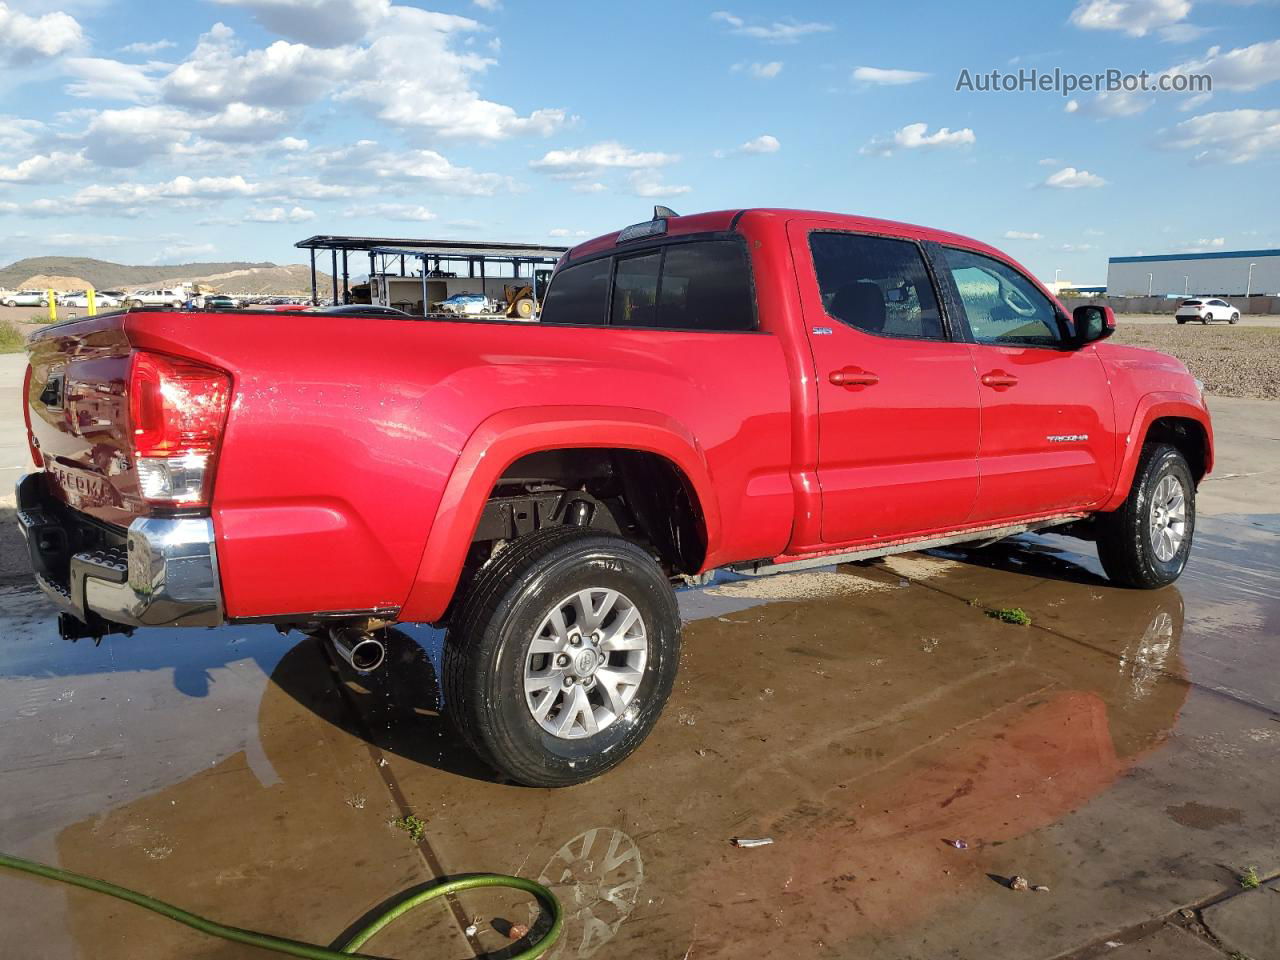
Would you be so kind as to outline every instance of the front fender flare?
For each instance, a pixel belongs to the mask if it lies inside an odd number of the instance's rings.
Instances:
[[[1124,435],[1117,480],[1110,497],[1098,508],[1104,512],[1118,509],[1127,497],[1135,475],[1142,447],[1152,423],[1166,417],[1177,417],[1195,421],[1205,430],[1206,452],[1205,474],[1209,473],[1213,464],[1213,436],[1210,418],[1206,409],[1198,398],[1176,391],[1159,391],[1144,395],[1138,402],[1128,432]]]
[[[547,406],[510,409],[491,415],[475,429],[463,447],[443,493],[416,576],[400,615],[402,620],[436,621],[444,614],[458,586],[463,564],[486,501],[499,478],[510,465],[525,455],[551,449],[601,447],[633,450],[661,455],[675,464],[686,477],[699,504],[706,532],[708,559],[716,552],[721,534],[719,511],[705,457],[695,437],[680,423],[662,414],[643,409],[607,406]]]

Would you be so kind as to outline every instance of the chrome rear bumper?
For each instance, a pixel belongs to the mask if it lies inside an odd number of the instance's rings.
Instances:
[[[67,508],[50,501],[40,473],[25,475],[17,484],[17,521],[27,542],[38,585],[63,611],[88,624],[96,617],[125,626],[215,626],[223,623],[224,615],[212,521],[208,518],[138,518],[127,529],[124,544],[72,551],[62,576],[62,563],[49,561],[60,545],[78,543]]]

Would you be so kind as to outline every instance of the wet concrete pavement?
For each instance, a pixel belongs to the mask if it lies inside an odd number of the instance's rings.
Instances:
[[[1275,562],[1280,524],[1274,406],[1217,406],[1221,478],[1205,485],[1195,554],[1180,584],[1155,592],[1120,591],[1103,580],[1089,544],[1057,536],[1026,536],[983,550],[941,552],[684,592],[685,646],[677,689],[655,733],[624,766],[585,786],[550,792],[501,784],[455,743],[438,699],[438,633],[412,625],[394,635],[389,669],[367,678],[339,669],[321,646],[258,627],[146,632],[73,646],[59,641],[46,603],[21,586],[0,589],[0,849],[108,878],[234,924],[326,943],[391,895],[438,875],[495,870],[540,878],[558,891],[570,918],[557,958],[862,957],[892,958],[1225,957],[1235,949],[1256,960],[1280,958],[1268,926],[1280,894],[1266,888],[1242,895],[1237,877],[1251,865],[1265,882],[1280,873],[1280,669],[1280,577]],[[255,957],[267,954],[211,940],[124,904],[16,876],[0,875],[0,954],[24,958]],[[505,925],[532,921],[527,899],[490,892],[420,909],[369,945],[379,956],[462,958],[509,947]],[[421,844],[389,822],[410,812],[427,823]],[[1032,626],[1002,624],[986,614],[1004,606],[1026,610]],[[1014,892],[1002,883],[1016,874],[1049,892]],[[766,836],[773,844],[736,849],[729,838]]]

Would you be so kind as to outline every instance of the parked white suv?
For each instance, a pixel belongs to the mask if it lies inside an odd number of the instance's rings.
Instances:
[[[1236,324],[1240,316],[1239,310],[1223,299],[1217,298],[1194,298],[1182,301],[1175,313],[1176,322],[1181,325],[1193,320],[1198,320],[1205,324],[1215,320],[1225,320],[1231,324]]]
[[[0,295],[0,303],[7,307],[28,306],[48,306],[48,300],[47,291],[41,290],[21,290],[17,291],[7,291]]]
[[[132,291],[126,295],[125,304],[130,307],[151,306],[166,306],[180,309],[187,297],[181,290],[167,289],[144,289]]]

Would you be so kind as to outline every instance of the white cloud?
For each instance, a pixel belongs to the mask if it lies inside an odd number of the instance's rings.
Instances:
[[[1051,157],[1047,157],[1039,160],[1037,165],[1044,166],[1055,166],[1062,162],[1059,159]]]
[[[166,206],[191,207],[222,199],[253,196],[262,190],[260,186],[249,182],[239,175],[227,177],[193,177],[182,175],[167,181],[152,183],[95,184],[83,188],[68,197],[42,198],[21,205],[21,213],[31,216],[49,217],[88,212],[104,215],[133,217]]]
[[[270,31],[281,36],[319,47],[338,47],[360,38],[389,15],[391,7],[389,0],[214,0],[221,5],[239,7],[250,11],[256,21]]]
[[[686,185],[670,185],[663,182],[660,174],[656,170],[643,169],[633,171],[629,177],[632,192],[636,196],[644,198],[667,198],[682,195],[691,192],[692,188]]]
[[[1158,33],[1162,42],[1169,43],[1186,43],[1191,42],[1210,32],[1210,28],[1202,27],[1188,23],[1179,23],[1159,28]]]
[[[774,21],[770,23],[749,23],[743,18],[727,11],[716,11],[711,14],[711,20],[726,24],[732,34],[779,43],[794,43],[803,37],[818,33],[829,32],[835,29],[830,24],[814,22],[801,22],[791,18]]]
[[[763,134],[740,145],[737,151],[748,154],[765,154],[778,152],[780,148],[780,141],[775,137],[768,134]]]
[[[342,215],[347,218],[357,218],[372,217],[385,220],[413,222],[427,222],[437,219],[437,214],[424,206],[392,203],[373,203],[347,208]]]
[[[1043,186],[1060,189],[1097,188],[1105,185],[1107,181],[1102,178],[1087,171],[1068,166],[1052,174],[1043,182]]]
[[[558,149],[549,151],[539,160],[531,161],[530,165],[533,169],[548,173],[559,179],[585,178],[609,168],[637,169],[665,166],[678,161],[677,155],[653,151],[635,151],[615,141],[607,141],[581,148],[571,149]]]
[[[1211,238],[1201,238],[1195,241],[1183,243],[1175,244],[1174,248],[1181,251],[1188,252],[1206,252],[1225,247],[1226,243],[1225,237],[1215,237]]]
[[[578,230],[574,231],[566,228],[554,228],[548,231],[548,236],[555,238],[568,238],[572,237],[583,238],[591,235],[585,230]]]
[[[131,64],[107,58],[78,57],[66,59],[65,67],[75,78],[65,88],[67,93],[76,97],[97,99],[130,101],[140,103],[154,99],[159,89],[158,79],[151,74],[167,69],[170,65],[156,63],[142,64]]]
[[[310,144],[307,139],[290,136],[282,137],[278,142],[278,146],[284,150],[294,152],[307,150]]]
[[[784,64],[780,61],[737,63],[731,67],[731,72],[745,72],[758,79],[772,79],[777,77],[782,71]]]
[[[889,139],[877,137],[862,148],[861,153],[883,156],[891,156],[896,149],[929,149],[967,146],[976,142],[976,137],[972,129],[966,128],[955,130],[943,127],[932,133],[928,132],[927,123],[911,123],[894,132]]]
[[[1154,103],[1155,94],[1119,90],[1100,92],[1091,99],[1083,102],[1070,100],[1064,109],[1069,113],[1079,113],[1100,118],[1112,118],[1132,116],[1143,112]]]
[[[891,86],[911,84],[926,79],[931,74],[910,70],[881,68],[866,66],[858,66],[853,72],[851,78],[856,82],[874,85],[886,85]]]
[[[1263,155],[1273,155],[1280,146],[1280,109],[1239,109],[1199,115],[1178,123],[1165,143],[1172,149],[1196,149],[1194,161],[1198,163],[1217,163],[1238,164],[1251,161]]]
[[[516,189],[517,184],[509,177],[453,164],[440,153],[430,150],[395,151],[370,140],[362,140],[343,147],[313,149],[304,156],[295,157],[288,166],[305,174],[281,186],[281,196],[293,190],[295,195],[317,198],[348,197],[363,191],[384,191],[402,188],[417,193],[487,196]]]
[[[1070,22],[1083,29],[1109,30],[1122,31],[1131,36],[1140,37],[1151,31],[1180,22],[1190,13],[1192,5],[1190,0],[1081,0],[1070,16]]]
[[[1057,246],[1056,249],[1065,252],[1084,252],[1093,249],[1093,245],[1087,243],[1079,244],[1065,243]]]
[[[1037,241],[1043,238],[1039,232],[1030,232],[1014,230],[1006,230],[1003,235],[1004,239],[1017,240],[1024,240]]]
[[[136,42],[128,44],[120,48],[120,52],[126,53],[143,54],[154,54],[166,49],[175,48],[177,45],[174,41],[163,39],[162,40],[151,42]]]
[[[1280,39],[1224,51],[1220,46],[1212,46],[1202,58],[1174,66],[1164,73],[1171,75],[1208,74],[1213,78],[1214,91],[1228,90],[1251,91],[1280,79]]]
[[[84,43],[83,31],[75,18],[64,12],[52,12],[37,16],[31,16],[11,8],[9,4],[0,0],[0,62],[15,65],[22,65],[36,60],[54,57],[80,48]]]
[[[64,181],[68,175],[85,168],[89,164],[81,152],[71,153],[55,151],[48,154],[31,156],[11,166],[0,165],[0,182],[15,183],[52,183]]]
[[[598,182],[580,182],[573,185],[572,189],[575,192],[587,194],[604,192],[608,189],[604,183]]]
[[[493,11],[498,9],[501,7],[499,0],[473,0],[473,3],[478,7],[487,11]]]
[[[253,208],[246,213],[244,219],[249,222],[268,223],[298,223],[312,220],[316,215],[314,211],[297,206],[288,209],[279,206],[270,208]]]

